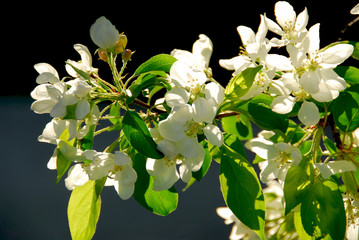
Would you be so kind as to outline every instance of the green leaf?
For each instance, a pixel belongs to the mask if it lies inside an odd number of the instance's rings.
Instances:
[[[81,150],[86,151],[84,150],[89,150],[93,148],[94,134],[95,126],[97,125],[91,125],[87,134],[81,139],[80,140],[80,144]]]
[[[288,127],[289,123],[288,114],[280,114],[273,112],[270,106],[274,98],[264,94],[262,94],[252,99],[248,102],[248,112],[252,117],[254,122],[262,128],[266,130],[281,130],[284,134]]]
[[[358,84],[359,82],[359,69],[355,67],[351,66],[339,66],[334,69],[334,70],[339,76],[345,79],[345,81],[351,84]]]
[[[359,85],[355,85],[342,92],[339,97],[333,101],[331,108],[333,113],[333,117],[338,128],[345,132],[350,132],[354,130],[359,127]]]
[[[135,74],[138,75],[151,71],[163,71],[168,73],[172,65],[177,59],[167,54],[160,54],[151,58],[142,64],[136,69]]]
[[[224,130],[225,131],[232,134],[236,136],[241,140],[248,140],[252,138],[253,138],[252,127],[250,122],[248,118],[241,114],[237,115],[228,117],[225,117],[221,119],[222,122],[222,126]]]
[[[315,237],[313,236],[308,235],[303,226],[300,213],[300,208],[296,208],[294,212],[294,223],[296,231],[301,240],[315,240]]]
[[[344,239],[346,228],[346,219],[344,205],[341,193],[336,183],[330,179],[328,179],[321,182],[317,181],[311,188],[307,195],[304,199],[301,206],[301,218],[304,229],[308,234],[317,238],[322,237],[328,234],[333,239]]]
[[[121,113],[121,108],[122,104],[118,103],[116,103],[112,105],[110,109],[110,113],[109,115],[113,117],[115,117],[109,119],[112,124],[115,125],[120,123]]]
[[[133,167],[137,173],[138,177],[135,186],[135,191],[133,195],[136,201],[142,206],[148,210],[158,215],[165,216],[169,214],[174,211],[177,207],[178,203],[178,194],[174,186],[167,190],[159,191],[154,191],[153,188],[154,181],[153,177],[148,174],[146,170],[146,158],[140,154],[136,154],[133,163]]]
[[[72,162],[71,160],[67,159],[65,155],[61,152],[60,148],[58,147],[56,150],[56,163],[57,169],[56,167],[57,173],[56,185],[59,181],[60,181],[64,174],[66,173],[70,166]]]
[[[65,63],[67,64],[73,68],[78,75],[84,79],[89,80],[89,81],[93,79],[85,72],[78,68],[77,68],[70,63],[68,62]]]
[[[96,186],[96,181],[89,180],[85,185],[77,187],[73,190],[69,200],[68,209],[68,220],[72,239],[77,240],[86,240],[92,238],[96,230],[96,226],[99,218],[101,207],[101,200],[99,196],[100,191],[103,188]]]
[[[256,66],[258,67],[248,68],[246,69],[239,74],[233,77],[228,84],[225,90],[226,98],[230,100],[235,100],[245,95],[253,84],[255,77],[258,72],[262,67],[263,66]]]
[[[227,146],[223,145],[221,149],[222,151],[220,170],[220,181],[222,193],[225,201],[228,206],[239,220],[258,234],[261,239],[265,239],[264,230],[265,206],[263,194],[260,183],[253,168],[243,156]]]
[[[159,85],[168,89],[172,89],[168,82],[164,80],[167,76],[165,72],[163,71],[151,71],[142,74],[133,82],[129,88],[132,94],[131,96],[127,96],[126,102],[127,104],[131,104],[137,97],[141,92],[142,90],[154,87],[154,86]]]
[[[311,163],[306,167],[304,163],[306,162],[303,158],[299,166],[291,165],[286,175],[284,183],[284,196],[286,205],[285,206],[285,213],[286,215],[294,208],[304,200],[307,196],[308,192],[313,184],[313,172],[314,170]]]
[[[160,159],[164,157],[164,156],[161,152],[157,150],[157,145],[154,141],[145,123],[136,111],[128,110],[124,116],[122,122],[123,127],[123,131],[129,143],[139,152],[148,157],[156,159]]]

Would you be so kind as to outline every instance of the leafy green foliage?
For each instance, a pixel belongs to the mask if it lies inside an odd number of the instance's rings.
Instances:
[[[334,69],[337,74],[341,77],[345,79],[346,81],[347,82],[351,84],[358,84],[359,82],[359,69],[355,67],[351,66],[339,66]]]
[[[167,54],[160,54],[151,58],[142,64],[136,69],[135,74],[138,75],[148,72],[153,71],[160,71],[169,72],[170,69],[172,65],[177,59]]]
[[[96,231],[96,227],[100,214],[101,206],[101,202],[100,195],[105,181],[101,179],[99,181],[95,181],[89,180],[85,185],[77,187],[74,189],[71,195],[68,206],[68,220],[72,239],[77,240],[84,240],[91,239]]]
[[[151,188],[153,188],[154,181],[153,177],[148,174],[146,170],[146,158],[141,154],[136,154],[134,157],[134,162],[133,167],[137,173],[138,177],[135,186],[134,198],[139,204],[148,210],[158,215],[165,216],[169,214],[174,211],[177,207],[178,203],[178,194],[174,186],[167,190],[159,191],[155,191]]]
[[[129,110],[124,116],[122,122],[123,127],[123,131],[129,143],[139,152],[148,157],[152,158],[159,159],[164,157],[162,153],[157,150],[157,145],[154,141],[145,123],[142,119],[137,112]]]
[[[239,74],[233,77],[228,84],[225,90],[226,98],[230,100],[236,100],[243,96],[247,93],[249,89],[252,85],[254,81],[255,77],[258,72],[262,67],[263,66],[259,66],[252,68],[248,68],[243,71]]]
[[[248,118],[243,115],[243,114],[227,117],[222,118],[222,126],[225,132],[230,133],[236,136],[241,140],[249,140],[253,138],[252,126]]]
[[[221,148],[222,152],[220,170],[220,180],[222,192],[225,202],[239,220],[253,230],[264,240],[264,227],[265,207],[263,194],[260,183],[254,170],[244,157],[229,147],[224,146]]]
[[[359,85],[354,85],[342,93],[338,98],[333,101],[332,108],[333,115],[335,122],[339,129],[345,132],[350,132],[354,130],[359,127]]]
[[[323,237],[328,234],[333,239],[343,239],[346,231],[346,219],[344,206],[342,197],[337,184],[330,179],[327,180],[317,181],[310,187],[310,191],[303,200],[301,207],[301,218],[304,229],[308,234],[317,237],[315,238]]]

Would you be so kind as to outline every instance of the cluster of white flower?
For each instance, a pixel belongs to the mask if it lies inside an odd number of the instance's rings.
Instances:
[[[241,38],[243,45],[241,49],[240,55],[228,60],[220,60],[220,65],[229,70],[234,70],[233,76],[239,74],[248,67],[253,67],[259,65],[263,66],[262,70],[258,73],[252,86],[242,99],[248,99],[259,94],[264,92],[268,93],[274,97],[271,107],[273,111],[282,114],[286,114],[292,111],[296,102],[302,102],[298,115],[299,120],[306,125],[314,125],[318,123],[320,117],[318,109],[313,100],[320,102],[328,102],[333,100],[338,97],[340,91],[346,89],[346,83],[344,79],[338,76],[333,69],[338,65],[344,62],[352,53],[354,49],[352,45],[348,44],[333,44],[320,50],[319,43],[319,24],[315,24],[308,30],[306,29],[309,17],[306,9],[297,16],[291,5],[288,2],[280,1],[275,4],[275,14],[277,23],[270,19],[265,15],[261,15],[261,21],[257,33],[245,26],[239,26],[237,30]],[[286,47],[289,57],[269,52],[273,47]],[[280,36],[281,38],[266,39],[268,30]]]
[[[154,176],[154,190],[164,190],[169,188],[180,178],[185,182],[189,182],[192,176],[192,172],[196,172],[201,168],[205,155],[205,151],[203,145],[198,142],[198,135],[204,134],[210,143],[217,146],[221,146],[223,142],[223,136],[221,131],[217,126],[213,124],[217,111],[217,107],[224,100],[224,92],[222,87],[218,84],[210,81],[210,77],[211,70],[208,66],[212,50],[212,42],[206,35],[200,35],[200,38],[194,43],[192,53],[187,51],[176,49],[170,54],[179,60],[171,66],[169,80],[173,88],[164,95],[165,103],[172,109],[167,118],[159,122],[156,128],[151,129],[151,133],[158,145],[158,149],[166,156],[162,159],[147,159],[147,163],[146,167],[149,174]],[[180,164],[178,174],[176,164]]]
[[[99,83],[92,78],[86,78],[85,76],[97,75],[98,70],[92,67],[92,58],[90,52],[86,46],[79,44],[75,44],[74,47],[81,57],[80,61],[67,60],[66,65],[66,71],[73,79],[66,81],[69,78],[64,78],[60,80],[57,71],[50,65],[46,63],[35,64],[35,68],[40,75],[37,77],[36,81],[39,85],[32,91],[31,95],[36,101],[31,105],[31,109],[36,113],[40,114],[49,113],[53,119],[46,126],[38,141],[57,145],[53,155],[48,163],[48,169],[62,171],[57,168],[63,168],[66,163],[76,163],[68,170],[68,176],[65,180],[65,184],[68,189],[72,190],[77,186],[83,186],[89,179],[96,180],[107,177],[105,185],[114,187],[118,194],[123,199],[127,199],[131,197],[134,191],[134,185],[137,178],[137,174],[132,167],[132,159],[124,153],[119,151],[114,153],[100,152],[93,150],[82,150],[76,146],[89,132],[91,126],[95,126],[99,122],[100,112],[98,106],[90,101],[92,91],[99,87]],[[117,30],[106,18],[102,17],[97,20],[91,27],[90,34],[95,43],[104,48],[110,48],[115,46],[119,40],[120,35],[116,35]],[[109,42],[109,35],[113,42]],[[101,33],[101,28],[106,34]]]

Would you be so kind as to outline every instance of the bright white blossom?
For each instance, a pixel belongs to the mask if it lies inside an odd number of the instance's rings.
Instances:
[[[294,147],[288,143],[281,142],[277,143],[272,142],[270,139],[275,133],[267,131],[263,131],[259,133],[257,138],[254,138],[245,143],[245,147],[257,154],[261,158],[266,160],[259,163],[259,166],[261,170],[260,177],[262,182],[266,183],[270,180],[278,178],[279,180],[284,181],[287,171],[292,163],[297,167],[302,158],[301,153],[299,149]]]
[[[92,26],[91,25],[90,31],[90,35],[93,42],[99,47],[105,49],[109,49],[114,48],[118,41],[119,41],[120,35],[118,31],[114,25],[106,18],[103,16],[99,18],[98,18]]]
[[[265,16],[265,22],[269,30],[281,36],[281,39],[274,38],[270,40],[271,46],[284,46],[290,43],[297,43],[303,40],[305,36],[306,32],[306,26],[309,18],[306,7],[297,17],[293,8],[288,2],[284,1],[278,1],[275,5],[275,10],[274,10],[277,22],[276,23],[270,19]]]
[[[186,50],[174,49],[171,53],[172,56],[181,61],[186,63],[191,69],[195,69],[203,72],[210,76],[212,75],[212,71],[210,67],[209,66],[210,59],[213,51],[213,44],[211,40],[205,35],[204,34],[200,34],[198,39],[193,45],[192,52],[190,52]]]
[[[107,183],[113,185],[116,191],[120,197],[124,200],[129,199],[132,195],[134,191],[134,185],[137,179],[137,174],[132,167],[132,160],[127,154],[117,151],[113,154],[111,153],[97,152],[93,150],[88,150],[84,152],[85,157],[93,162],[88,166],[88,171],[89,179],[93,180],[97,180],[107,176],[109,177],[108,181],[111,183]]]
[[[79,53],[81,57],[81,61],[66,60],[66,64],[67,63],[65,67],[69,75],[75,78],[81,78],[81,76],[75,71],[73,67],[74,67],[90,75],[98,71],[98,69],[92,67],[92,57],[90,52],[87,47],[81,44],[74,44],[74,49]]]

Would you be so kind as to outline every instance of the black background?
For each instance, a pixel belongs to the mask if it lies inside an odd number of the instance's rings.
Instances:
[[[250,26],[256,33],[260,20],[259,14],[266,12],[268,17],[274,20],[274,1],[169,1],[165,2],[151,1],[121,1],[103,1],[71,2],[67,1],[29,2],[21,3],[14,1],[4,6],[1,17],[2,57],[0,84],[0,172],[0,239],[70,239],[66,216],[67,203],[70,193],[64,186],[62,181],[55,186],[56,173],[47,169],[46,164],[54,149],[53,145],[36,142],[37,136],[41,134],[45,124],[51,120],[48,115],[38,115],[30,111],[31,100],[28,95],[36,85],[35,79],[38,75],[32,65],[41,62],[47,62],[56,68],[61,78],[66,76],[65,63],[66,59],[79,60],[79,54],[72,48],[75,43],[85,44],[93,54],[97,48],[91,41],[89,34],[90,27],[98,17],[105,16],[115,25],[120,32],[125,32],[128,38],[128,48],[136,52],[127,69],[129,73],[133,72],[139,64],[159,53],[170,53],[174,48],[191,50],[193,42],[198,39],[199,34],[204,33],[213,40],[214,50],[210,65],[213,70],[214,78],[225,85],[231,77],[232,73],[219,67],[218,60],[231,58],[237,55],[241,42],[235,27],[241,25]],[[207,176],[184,193],[180,192],[178,209],[167,217],[159,217],[142,208],[132,199],[122,202],[112,187],[104,188],[102,210],[95,239],[228,239],[231,227],[223,224],[223,220],[216,215],[215,208],[225,205],[220,192],[218,177],[218,164],[213,163]],[[307,6],[309,14],[308,28],[318,22],[321,22],[320,33],[322,47],[337,40],[346,24],[356,17],[348,13],[357,1],[306,1],[290,1],[298,14]],[[110,78],[106,63],[97,60],[94,56],[93,66],[100,69],[99,75],[106,79]],[[359,41],[359,23],[348,30],[342,38]],[[111,138],[105,136],[95,141],[97,149],[103,149]],[[177,184],[179,192],[184,184]]]
[[[260,21],[260,14],[266,13],[268,17],[274,20],[274,5],[276,1],[269,0],[265,1],[171,1],[164,2],[153,1],[119,1],[98,1],[94,3],[74,1],[72,2],[52,1],[45,4],[27,3],[19,5],[12,4],[5,10],[10,11],[10,17],[3,15],[3,52],[2,57],[5,63],[3,67],[2,82],[10,85],[1,89],[0,95],[27,94],[36,86],[35,79],[38,74],[33,68],[34,63],[47,62],[54,66],[59,73],[61,78],[67,75],[63,63],[68,59],[78,60],[79,56],[73,48],[73,44],[80,43],[86,45],[93,54],[96,49],[89,36],[89,29],[98,17],[105,16],[115,25],[120,32],[124,32],[128,38],[128,48],[136,52],[131,63],[128,67],[129,72],[133,71],[138,65],[154,55],[161,53],[170,53],[173,48],[191,50],[193,42],[197,39],[199,34],[204,33],[213,40],[214,48],[211,63],[215,79],[225,84],[230,80],[231,73],[219,67],[218,60],[236,56],[241,42],[235,27],[242,25],[250,27],[256,32]],[[301,1],[290,1],[298,15],[307,6],[309,14],[308,28],[316,23],[320,22],[321,48],[341,37],[340,31],[356,17],[348,13],[357,1],[323,1],[303,0]],[[342,39],[359,40],[359,23],[346,31]],[[100,68],[100,75],[106,78],[107,68],[103,62],[98,62],[95,56],[93,63],[94,67]]]

